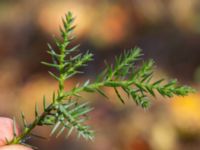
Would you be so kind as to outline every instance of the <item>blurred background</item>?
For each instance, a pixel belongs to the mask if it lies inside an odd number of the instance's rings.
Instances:
[[[50,60],[50,58],[46,53],[47,47],[46,42],[52,43],[52,35],[59,35],[58,28],[61,23],[61,19],[67,11],[72,11],[76,17],[76,21],[77,27],[75,33],[77,36],[75,43],[81,43],[81,51],[85,51],[89,49],[94,54],[95,62],[91,62],[85,70],[85,75],[77,76],[67,81],[66,85],[67,89],[71,88],[77,83],[89,78],[94,79],[104,66],[104,60],[111,62],[114,55],[118,55],[125,49],[129,49],[135,46],[142,47],[144,54],[144,59],[153,58],[157,64],[155,71],[158,78],[178,78],[181,84],[187,84],[199,89],[200,75],[200,0],[97,0],[47,0],[43,1],[39,0],[30,1],[24,0],[0,0],[0,115],[10,117],[15,116],[19,119],[20,111],[24,111],[27,117],[28,121],[32,121],[34,114],[34,105],[36,101],[40,104],[44,94],[50,97],[52,92],[57,89],[57,84],[47,73],[48,68],[39,63],[43,60]],[[200,150],[200,96],[199,91],[195,94],[184,97],[176,97],[171,100],[158,97],[152,101],[152,105],[150,109],[146,110],[136,107],[131,101],[124,105],[120,103],[112,90],[109,89],[105,91],[109,95],[110,99],[109,101],[98,95],[89,95],[84,93],[85,100],[90,100],[95,109],[92,113],[90,123],[96,131],[96,138],[94,142],[87,142],[83,140],[78,140],[73,136],[66,140],[62,137],[58,138],[50,138],[47,140],[30,139],[30,143],[42,149],[55,150],[127,150]],[[47,137],[50,129],[44,128],[37,128],[34,132]]]

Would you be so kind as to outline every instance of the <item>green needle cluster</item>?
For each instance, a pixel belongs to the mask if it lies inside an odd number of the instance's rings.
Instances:
[[[89,61],[93,60],[93,54],[87,52],[83,54],[78,51],[79,45],[72,47],[71,43],[74,38],[73,33],[75,26],[73,25],[74,19],[70,11],[63,20],[63,25],[60,29],[61,39],[55,38],[54,39],[57,50],[56,50],[48,43],[49,50],[47,52],[52,58],[52,62],[42,62],[42,64],[55,69],[55,72],[49,72],[50,75],[58,81],[59,86],[57,92],[52,92],[52,103],[47,107],[45,95],[43,98],[43,112],[39,114],[37,103],[35,107],[35,119],[32,123],[28,124],[23,113],[21,115],[24,126],[22,133],[19,136],[14,133],[14,137],[12,141],[6,141],[10,144],[25,144],[26,140],[31,136],[40,137],[33,134],[32,131],[36,126],[52,126],[51,135],[55,135],[57,137],[62,134],[70,136],[73,131],[76,131],[77,137],[81,137],[85,139],[93,140],[94,136],[94,132],[86,122],[88,119],[88,114],[93,108],[86,102],[80,102],[81,92],[96,92],[108,98],[102,89],[102,87],[108,87],[113,88],[120,101],[124,104],[126,102],[120,92],[125,92],[135,103],[143,108],[149,107],[150,103],[149,95],[154,97],[156,96],[155,92],[159,93],[163,96],[168,97],[173,97],[174,95],[183,96],[195,91],[190,87],[177,85],[177,81],[175,80],[168,82],[163,79],[155,80],[152,81],[154,65],[154,61],[151,60],[144,62],[139,66],[135,64],[141,60],[142,53],[140,48],[134,48],[115,58],[115,64],[113,65],[106,64],[105,68],[93,83],[88,80],[81,84],[78,84],[69,91],[65,91],[64,84],[66,80],[77,74],[82,72],[78,71],[81,67],[86,66]],[[16,126],[14,122],[14,131],[16,131]]]

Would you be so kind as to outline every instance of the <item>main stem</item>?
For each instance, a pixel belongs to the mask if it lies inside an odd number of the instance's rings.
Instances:
[[[22,140],[26,138],[36,126],[40,124],[46,116],[47,115],[51,112],[54,107],[55,107],[56,103],[61,101],[65,98],[69,96],[70,95],[64,96],[64,81],[65,83],[64,74],[65,70],[64,69],[65,57],[64,52],[65,54],[65,47],[67,46],[62,46],[60,50],[60,57],[59,62],[60,66],[59,71],[60,74],[59,79],[59,89],[58,93],[59,93],[57,97],[56,96],[56,100],[51,103],[40,116],[35,119],[31,124],[24,128],[23,132],[18,136],[13,138],[14,139],[7,144],[19,144],[23,141]],[[66,40],[65,38],[64,40]]]

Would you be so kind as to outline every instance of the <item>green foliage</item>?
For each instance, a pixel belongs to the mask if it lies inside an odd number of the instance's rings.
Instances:
[[[101,88],[104,87],[108,87],[113,88],[120,101],[125,104],[123,97],[120,92],[124,91],[135,103],[143,108],[149,107],[150,102],[149,95],[155,97],[155,90],[163,96],[170,97],[177,95],[184,96],[195,91],[190,87],[177,85],[177,81],[173,80],[169,82],[164,81],[164,79],[160,79],[156,81],[152,82],[154,64],[153,60],[145,61],[140,67],[136,66],[136,62],[142,59],[141,56],[143,55],[140,48],[131,49],[118,57],[115,58],[115,65],[110,65],[106,64],[106,68],[92,83],[88,80],[82,84],[78,84],[69,91],[64,91],[64,82],[68,79],[76,74],[80,73],[79,68],[87,65],[87,63],[93,59],[93,55],[89,51],[84,54],[76,52],[80,45],[78,45],[71,47],[71,42],[74,38],[72,33],[75,26],[73,26],[74,19],[70,11],[63,20],[63,27],[60,28],[61,39],[54,38],[58,51],[54,50],[52,46],[48,44],[49,49],[47,52],[52,58],[52,62],[41,62],[46,66],[57,69],[55,72],[49,72],[50,75],[57,80],[59,84],[58,91],[52,93],[52,102],[48,107],[46,104],[46,99],[44,95],[43,100],[43,112],[39,113],[37,103],[35,107],[35,120],[28,125],[23,112],[21,115],[24,126],[23,132],[18,137],[15,132],[14,137],[12,141],[8,141],[8,144],[16,144],[18,143],[23,144],[29,136],[33,136],[32,130],[37,126],[52,126],[51,135],[55,135],[57,137],[63,133],[68,137],[74,131],[76,131],[78,137],[81,137],[92,140],[94,136],[94,131],[91,130],[89,125],[85,124],[88,118],[88,114],[92,109],[88,103],[80,103],[81,92],[96,92],[107,98],[108,98]],[[16,130],[15,123],[14,125],[14,132]]]

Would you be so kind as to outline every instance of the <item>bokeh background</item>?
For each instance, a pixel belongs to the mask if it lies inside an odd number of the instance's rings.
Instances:
[[[136,107],[134,103],[130,102],[123,106],[117,99],[113,91],[108,89],[106,91],[110,98],[109,101],[98,95],[90,95],[83,93],[86,100],[90,100],[95,109],[92,115],[90,123],[96,131],[96,138],[94,142],[87,142],[83,140],[78,140],[72,136],[66,140],[62,137],[58,138],[50,138],[46,140],[30,139],[30,143],[42,149],[55,150],[127,150],[200,150],[200,95],[198,91],[200,79],[200,0],[90,0],[32,0],[0,0],[0,115],[10,117],[15,116],[19,119],[20,111],[24,111],[28,120],[31,121],[34,115],[34,105],[36,101],[40,104],[43,95],[51,96],[52,91],[57,89],[57,84],[47,73],[48,69],[40,64],[41,60],[48,60],[50,59],[46,52],[47,48],[46,43],[48,42],[52,43],[52,35],[58,35],[58,28],[61,23],[61,17],[69,11],[72,11],[76,17],[76,21],[77,27],[75,33],[77,36],[75,43],[81,43],[81,51],[89,50],[95,54],[95,62],[91,62],[83,75],[72,78],[66,84],[67,89],[71,88],[77,83],[89,78],[94,79],[104,66],[104,60],[111,62],[114,55],[119,55],[123,50],[138,46],[142,48],[144,53],[144,59],[152,58],[157,62],[156,73],[156,77],[174,78],[178,78],[181,84],[188,84],[198,89],[197,93],[186,97],[176,97],[172,99],[164,99],[158,96],[157,99],[152,100],[152,107],[146,110]],[[34,132],[47,137],[50,129],[42,128],[37,128]]]

